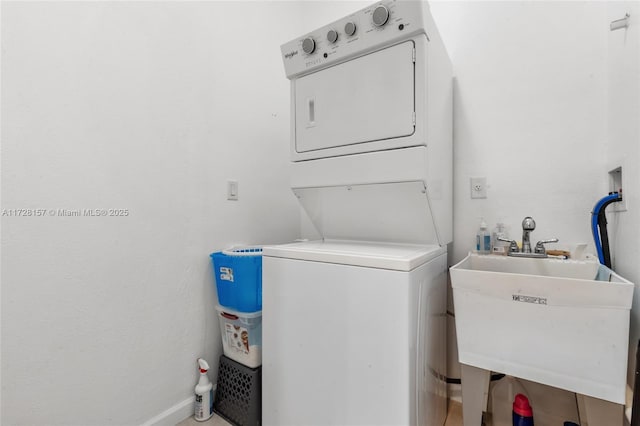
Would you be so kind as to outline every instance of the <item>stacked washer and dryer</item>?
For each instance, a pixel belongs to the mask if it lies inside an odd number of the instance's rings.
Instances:
[[[291,186],[321,239],[263,248],[263,424],[268,425],[443,425],[446,414],[446,306],[447,246],[452,240],[452,66],[426,2],[381,1],[281,46],[287,78],[291,81]]]

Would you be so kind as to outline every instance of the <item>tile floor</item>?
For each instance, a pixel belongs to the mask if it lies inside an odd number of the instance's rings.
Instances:
[[[444,426],[463,426],[462,419],[462,407],[461,403],[454,401],[449,401],[448,412],[447,418]]]
[[[448,415],[444,426],[462,426],[462,407],[460,403],[453,401],[449,401]],[[220,417],[215,414],[213,417],[205,422],[198,422],[192,417],[181,422],[176,426],[232,426]]]
[[[208,420],[204,422],[200,422],[191,417],[180,422],[177,426],[233,426],[227,422],[216,414],[214,413],[213,417]]]

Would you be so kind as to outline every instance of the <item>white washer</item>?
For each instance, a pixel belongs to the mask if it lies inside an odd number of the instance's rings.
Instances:
[[[442,426],[445,419],[446,396],[445,367],[447,244],[452,241],[452,66],[425,2],[384,0],[282,45],[281,49],[286,73],[291,82],[291,187],[323,240],[268,247],[263,249],[263,344],[262,419],[264,425],[403,425]]]
[[[446,249],[436,246],[324,240],[315,242],[303,242],[263,248],[263,425],[443,425],[446,414],[445,352],[446,338]]]

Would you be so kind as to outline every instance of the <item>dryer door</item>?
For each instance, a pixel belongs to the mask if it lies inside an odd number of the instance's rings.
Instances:
[[[321,151],[325,149],[409,136],[415,132],[415,116],[414,41],[408,41],[302,77],[294,81],[295,117],[295,148],[297,152]]]

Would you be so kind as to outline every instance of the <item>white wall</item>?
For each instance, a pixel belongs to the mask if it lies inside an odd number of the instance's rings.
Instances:
[[[455,75],[454,118],[454,260],[459,260],[473,247],[480,217],[484,217],[492,229],[500,218],[510,227],[510,237],[521,240],[521,219],[531,215],[538,223],[531,240],[556,237],[563,243],[591,242],[589,214],[598,196],[606,189],[607,179],[600,174],[605,135],[606,41],[602,28],[603,2],[519,2],[433,2],[431,9],[453,62]],[[470,199],[469,178],[473,176],[486,176],[488,185],[488,199]]]
[[[628,29],[608,32],[608,58],[607,103],[608,113],[606,165],[604,173],[618,166],[623,167],[623,195],[628,211],[616,213],[610,208],[608,229],[612,246],[613,267],[622,275],[636,284],[631,322],[628,380],[633,387],[636,351],[640,334],[640,264],[638,260],[640,256],[640,173],[638,169],[640,160],[640,2],[634,1],[625,2],[608,2],[606,12],[604,25],[621,18],[628,12],[632,17]]]
[[[454,65],[454,235],[452,263],[461,260],[475,244],[475,234],[482,216],[492,229],[498,220],[506,222],[512,238],[521,241],[521,220],[530,214],[538,226],[532,234],[532,241],[553,237],[559,238],[563,247],[582,242],[591,244],[590,213],[594,204],[607,190],[607,174],[603,172],[606,134],[606,29],[602,24],[606,6],[599,2],[449,2],[433,1],[431,9]],[[453,321],[450,321],[448,376],[460,378]],[[469,177],[486,176],[488,185],[488,199],[470,199]],[[451,396],[459,398],[459,389],[453,387]]]
[[[278,46],[299,34],[295,19],[301,13],[296,3],[176,2],[98,2],[2,3],[2,208],[82,209],[87,208],[128,208],[128,217],[2,217],[2,424],[71,424],[138,425],[175,406],[189,413],[196,377],[196,358],[203,355],[214,366],[222,349],[213,309],[215,297],[208,253],[235,243],[277,243],[298,237],[298,205],[288,187],[289,95]],[[225,179],[239,180],[240,201],[226,201]]]

